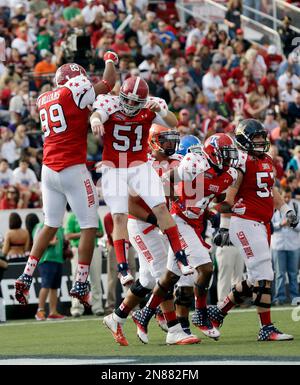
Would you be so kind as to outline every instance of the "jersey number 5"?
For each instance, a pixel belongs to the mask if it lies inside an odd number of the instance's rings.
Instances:
[[[130,132],[132,128],[131,126],[127,126],[115,125],[113,133],[113,137],[119,141],[120,142],[122,142],[122,144],[114,142],[113,143],[113,147],[115,150],[124,152],[129,150],[130,149],[134,152],[142,150],[142,146],[141,142],[142,136],[142,129],[143,129],[142,125],[138,125],[134,131],[136,135],[135,145],[131,148],[132,144],[129,137],[125,135],[120,134],[120,131],[126,131]]]
[[[67,125],[65,117],[63,111],[62,106],[59,104],[52,104],[48,110],[48,111],[44,108],[40,110],[40,117],[42,129],[45,137],[49,136],[51,131],[50,132],[50,127],[56,133],[60,133],[65,131],[67,129]]]
[[[272,191],[267,181],[263,181],[263,180],[270,179],[273,181],[274,177],[273,172],[259,172],[256,174],[257,186],[260,190],[256,191],[257,195],[262,198],[267,198],[271,196],[272,196]]]

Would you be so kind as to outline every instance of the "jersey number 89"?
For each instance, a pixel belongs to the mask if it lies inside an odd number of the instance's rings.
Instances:
[[[54,104],[49,107],[48,111],[44,108],[40,110],[40,117],[42,129],[44,133],[44,136],[47,137],[50,135],[51,129],[55,132],[53,133],[59,133],[63,132],[67,129],[67,125],[65,117],[63,111],[62,106],[59,104]]]

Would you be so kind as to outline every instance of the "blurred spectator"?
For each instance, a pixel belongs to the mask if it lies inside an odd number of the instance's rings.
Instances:
[[[293,139],[290,138],[288,128],[284,126],[284,122],[286,125],[286,121],[281,121],[280,126],[281,127],[280,131],[280,135],[279,139],[276,140],[275,143],[278,149],[278,153],[283,159],[284,164],[284,168],[286,168],[287,164],[289,161],[291,157],[291,152],[294,147],[294,144]]]
[[[153,55],[158,59],[163,55],[162,49],[160,47],[157,43],[157,35],[151,32],[149,33],[148,34],[148,43],[143,46],[142,49],[142,55],[145,57],[152,54]]]
[[[192,60],[191,65],[189,68],[189,74],[192,79],[196,85],[197,85],[198,89],[202,89],[202,80],[204,73],[202,69],[201,60],[202,59],[198,56],[194,56]]]
[[[28,81],[24,80],[22,81],[21,81],[16,90],[16,95],[11,98],[9,106],[10,118],[10,122],[15,125],[15,126],[19,124],[24,123],[24,119],[28,117],[29,111],[29,86]]]
[[[38,216],[34,213],[30,213],[29,215],[28,213],[25,219],[25,226],[29,234],[30,238],[30,243],[29,250],[31,250],[33,243],[33,231],[35,227],[40,221]]]
[[[298,36],[297,35],[290,27],[291,22],[291,18],[287,15],[283,17],[282,23],[283,24],[278,27],[278,32],[280,36],[285,56],[287,56],[293,51],[295,47],[296,46],[292,44],[294,38]]]
[[[9,168],[9,164],[7,160],[7,159],[1,159],[0,162],[0,197],[1,199],[2,195],[8,187],[12,185],[14,180],[13,177],[13,171]]]
[[[37,88],[38,88],[48,79],[45,79],[45,75],[47,75],[51,78],[55,73],[57,68],[55,64],[52,63],[52,58],[53,54],[49,51],[45,49],[41,49],[41,56],[44,60],[39,61],[34,68],[34,74],[36,78],[36,82],[35,83]]]
[[[64,242],[64,234],[63,229],[61,226],[57,231],[43,255],[38,264],[38,269],[41,279],[41,288],[39,294],[39,299],[38,308],[34,318],[38,321],[53,320],[62,320],[66,318],[57,311],[58,294],[58,290],[61,286],[62,270],[64,260],[63,256]],[[34,228],[32,236],[33,238],[37,237],[44,224],[39,222]],[[47,319],[46,316],[45,306],[48,297],[49,297],[49,313]]]
[[[81,12],[79,8],[79,1],[78,1],[72,0],[74,1],[71,1],[70,5],[63,10],[63,16],[65,20],[69,21],[75,18],[76,16],[81,15]]]
[[[215,100],[212,104],[215,110],[217,111],[218,115],[220,115],[229,120],[231,116],[231,111],[228,104],[224,99],[224,93],[223,89],[220,88],[215,91]]]
[[[138,68],[140,71],[141,77],[147,81],[151,79],[150,78],[152,72],[155,68],[156,57],[152,54],[148,54],[145,59],[138,67]],[[156,73],[157,74],[158,74],[157,70]]]
[[[275,299],[274,297],[275,304],[280,305],[287,303],[292,303],[293,299],[299,296],[299,287],[297,279],[299,268],[299,239],[300,225],[293,229],[289,227],[279,210],[277,210],[274,215],[272,220],[274,231],[271,240],[271,246],[274,260],[275,270]],[[288,186],[284,190],[282,195],[286,204],[297,212],[299,212],[300,207],[299,202],[293,199],[291,190]],[[288,301],[286,290],[286,274],[288,277],[288,283],[290,299]]]
[[[19,214],[14,212],[9,215],[9,229],[5,235],[4,240],[2,251],[3,255],[6,256],[7,261],[25,259],[29,254],[30,238],[29,234],[27,230],[21,228],[22,226],[22,222],[21,218]]]
[[[266,130],[267,130],[270,135],[274,129],[278,127],[279,127],[279,121],[278,123],[275,119],[275,111],[271,109],[268,109],[266,112],[266,116],[264,122],[264,126]]]
[[[127,42],[125,42],[125,34],[121,33],[117,33],[115,36],[115,42],[111,45],[111,49],[115,52],[121,57],[125,56],[130,55],[131,51],[131,50]]]
[[[16,35],[17,36],[12,42],[11,47],[17,49],[20,55],[26,55],[33,47],[33,42],[28,34],[28,30],[26,24],[21,24],[21,26],[17,28]]]
[[[283,59],[283,57],[277,53],[277,47],[274,45],[270,45],[268,48],[267,54],[265,58],[265,62],[267,66],[267,68],[272,70],[276,73],[278,70],[281,63]]]
[[[242,116],[246,99],[244,95],[240,90],[240,88],[239,83],[237,79],[231,79],[229,83],[229,88],[226,94],[225,93],[224,101],[226,102],[229,107],[230,111],[233,116]]]
[[[224,19],[225,24],[228,26],[229,32],[229,36],[232,40],[236,35],[236,31],[241,28],[241,21],[242,5],[242,1],[240,0],[231,0],[228,2],[228,6]]]
[[[40,207],[40,203],[39,201],[41,194],[38,181],[36,176],[34,172],[29,167],[29,162],[25,158],[21,158],[19,163],[19,167],[18,167],[13,171],[14,181],[15,184],[19,190],[23,195],[24,203],[24,207],[28,207],[29,203],[33,204],[37,207]]]
[[[289,123],[292,125],[297,121],[298,124],[300,121],[300,92],[299,90],[295,96],[294,102],[290,103],[288,107]]]
[[[215,64],[211,64],[209,72],[204,75],[202,80],[203,92],[206,97],[211,101],[215,101],[215,91],[218,89],[223,87],[223,84],[221,79],[219,75],[219,66]]]
[[[279,77],[278,82],[278,86],[280,91],[282,91],[286,89],[286,86],[287,82],[292,82],[294,90],[300,87],[300,78],[294,73],[292,68],[290,67],[288,67],[286,71]]]
[[[293,87],[293,81],[290,79],[289,78],[286,82],[285,89],[282,89],[279,96],[280,100],[286,103],[289,103],[294,102],[297,92]]]
[[[98,228],[95,241],[93,257],[89,274],[91,286],[92,313],[99,316],[104,314],[103,305],[103,296],[101,283],[102,265],[102,256],[101,251],[98,245],[98,239],[103,236],[103,229],[101,221],[99,217]],[[74,213],[70,212],[67,219],[65,227],[65,234],[66,238],[70,243],[73,253],[73,258],[71,259],[72,271],[72,276],[76,277],[76,269],[78,262],[78,252],[81,230],[77,219]],[[70,310],[72,317],[80,317],[84,312],[84,306],[79,303],[78,299],[72,297],[72,305]]]
[[[14,139],[13,138],[13,134],[11,130],[6,127],[1,127],[0,130],[1,135],[0,140],[0,152],[1,158],[6,158],[9,164],[11,168],[14,166],[16,161],[20,158],[20,152]]]
[[[299,172],[300,172],[300,147],[298,144],[293,150],[293,154],[294,154],[292,158],[289,162],[287,167],[288,169],[293,171],[294,173]]]

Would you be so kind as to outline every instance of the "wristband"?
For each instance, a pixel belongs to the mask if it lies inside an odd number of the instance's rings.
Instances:
[[[107,93],[111,92],[112,90],[112,88],[108,81],[104,79],[102,79],[101,82],[105,85],[107,89]]]
[[[161,109],[158,113],[159,116],[163,118],[165,118],[168,114],[168,110],[166,110],[162,108]]]
[[[93,117],[95,118],[92,118],[90,124],[93,125],[94,123],[97,124],[101,124],[101,120],[97,117]]]
[[[115,62],[111,59],[109,59],[104,62],[106,63],[113,63],[115,66]]]
[[[147,217],[146,222],[151,224],[157,226],[157,217],[152,213],[150,213]]]
[[[280,208],[280,210],[279,210],[281,214],[281,215],[285,217],[287,213],[288,212],[292,210],[287,204],[283,204]]]
[[[230,218],[228,217],[221,216],[220,224],[220,228],[222,228],[229,229],[230,223]]]

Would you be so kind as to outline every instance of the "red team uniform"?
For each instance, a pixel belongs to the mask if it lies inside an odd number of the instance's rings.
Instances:
[[[44,144],[44,152],[42,174],[42,182],[43,204],[45,215],[45,224],[51,227],[59,227],[62,223],[67,201],[78,218],[81,228],[98,227],[97,209],[98,205],[96,190],[89,172],[86,167],[87,147],[88,117],[91,111],[86,107],[95,101],[95,92],[92,85],[85,75],[79,75],[69,80],[61,87],[43,94],[38,98],[37,103],[45,139]]]
[[[159,177],[152,167],[147,161],[148,148],[148,138],[151,125],[155,123],[165,125],[164,121],[154,112],[146,108],[142,108],[135,116],[126,116],[121,110],[120,101],[119,96],[99,95],[93,106],[96,111],[101,116],[101,120],[104,124],[105,132],[103,138],[104,149],[103,153],[102,178],[102,190],[104,198],[112,214],[117,213],[128,213],[128,188],[134,190],[138,195],[142,197],[150,208],[154,207],[165,202],[165,198],[163,188]],[[154,100],[165,110],[169,110],[165,101],[159,98],[149,97],[149,101]]]
[[[210,164],[206,155],[197,153],[188,153],[181,162],[178,168],[178,173],[181,180],[178,191],[179,195],[178,201],[173,203],[171,211],[178,226],[181,237],[182,245],[186,250],[191,265],[195,268],[211,261],[208,251],[209,247],[204,241],[201,236],[203,229],[204,214],[210,203],[214,198],[221,194],[236,181],[238,173],[235,168],[229,167],[225,168],[218,173]],[[182,275],[170,258],[168,260],[168,269],[178,275]]]
[[[243,180],[236,197],[236,201],[241,199],[245,209],[244,214],[232,214],[229,233],[232,243],[239,248],[241,254],[244,258],[248,272],[248,278],[251,283],[262,280],[268,280],[272,281],[274,276],[272,266],[271,253],[269,244],[270,240],[270,223],[274,210],[274,204],[272,190],[274,183],[273,163],[272,159],[269,155],[264,154],[260,157],[255,157],[245,152],[240,151],[240,158],[239,167],[243,174]]]

